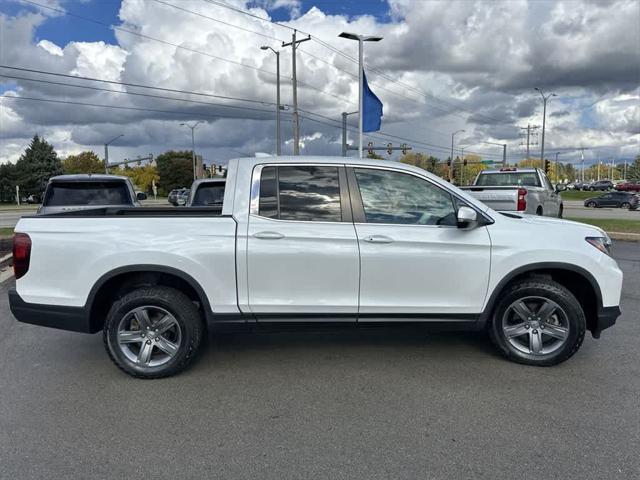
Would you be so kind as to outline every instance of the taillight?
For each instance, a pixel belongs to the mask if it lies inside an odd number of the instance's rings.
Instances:
[[[518,196],[517,201],[517,211],[525,211],[526,209],[526,201],[525,197],[528,191],[524,188],[518,188],[518,193],[517,191]]]
[[[15,233],[13,240],[13,265],[15,278],[18,279],[25,275],[28,272],[30,260],[31,248],[32,243],[29,235],[22,233]]]

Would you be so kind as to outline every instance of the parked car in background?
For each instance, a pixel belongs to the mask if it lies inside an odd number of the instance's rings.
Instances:
[[[613,183],[609,180],[601,180],[599,181],[595,181],[583,187],[584,190],[593,191],[608,191],[614,188]]]
[[[176,200],[176,206],[186,206],[188,202],[189,197],[191,190],[189,189],[185,189],[180,191],[177,195]]]
[[[566,187],[567,190],[582,190],[584,187],[585,183],[578,181],[574,182],[572,182],[567,184]]]
[[[584,207],[594,208],[609,207],[630,209],[634,210],[638,208],[638,203],[639,199],[637,195],[629,192],[610,192],[598,196],[586,199],[584,202]]]
[[[516,168],[503,168],[498,170],[483,170],[477,176],[472,186],[461,188],[495,210],[500,211],[510,211],[547,216],[562,217],[563,211],[563,204],[559,192],[565,189],[565,184],[559,184],[554,187],[542,170],[535,168],[520,169]]]
[[[39,195],[37,195],[31,194],[33,195],[29,195],[26,199],[26,203],[31,204],[39,204],[41,201],[41,199]]]
[[[614,188],[618,191],[633,192],[640,192],[640,182],[621,182],[623,183],[616,184]]]
[[[168,202],[173,205],[176,206],[178,205],[177,201],[179,194],[185,190],[187,189],[183,188],[178,188],[180,189],[175,189],[170,192],[168,196]]]
[[[197,180],[192,184],[191,191],[187,205],[194,207],[210,207],[217,206],[222,207],[224,197],[226,178],[211,178]]]
[[[43,215],[73,210],[93,209],[103,207],[140,207],[139,201],[147,198],[146,194],[140,192],[136,194],[133,184],[128,177],[102,174],[75,174],[55,176],[50,179],[44,193],[42,204],[37,213]]]
[[[16,288],[9,291],[10,309],[20,322],[90,333],[102,330],[105,348],[116,365],[130,375],[145,378],[165,377],[179,372],[195,359],[211,324],[232,323],[249,326],[275,322],[342,322],[347,325],[411,322],[488,331],[498,351],[515,362],[548,367],[567,360],[579,350],[587,330],[597,339],[603,330],[613,325],[618,317],[623,274],[610,254],[611,240],[600,227],[556,219],[497,212],[460,189],[418,167],[382,160],[308,156],[230,159],[222,208],[128,208],[63,214],[49,220],[39,216],[22,217],[15,229],[14,258]]]

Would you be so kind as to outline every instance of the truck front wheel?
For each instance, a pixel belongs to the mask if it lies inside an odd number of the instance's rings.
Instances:
[[[507,358],[520,363],[539,366],[551,366],[567,360],[579,349],[584,339],[586,328],[586,320],[584,312],[579,302],[569,290],[555,281],[542,277],[532,277],[512,284],[502,296],[495,310],[489,329],[492,341]]]
[[[205,329],[199,313],[193,302],[181,292],[172,288],[161,286],[151,286],[137,289],[123,296],[113,304],[106,318],[103,335],[105,347],[110,357],[117,366],[127,374],[141,378],[159,378],[173,375],[185,369],[194,358],[200,346]]]

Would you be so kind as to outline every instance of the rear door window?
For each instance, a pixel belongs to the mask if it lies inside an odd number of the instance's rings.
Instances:
[[[342,215],[338,167],[328,166],[268,166],[262,169],[260,187],[259,214],[265,217],[283,220],[338,222],[342,221]]]
[[[43,206],[87,206],[94,205],[98,206],[111,205],[128,205],[132,203],[125,182],[53,182],[48,186]]]

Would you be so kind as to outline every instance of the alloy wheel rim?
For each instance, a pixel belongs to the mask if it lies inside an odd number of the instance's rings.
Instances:
[[[522,353],[538,357],[548,356],[556,352],[567,342],[570,331],[568,316],[562,307],[555,302],[547,298],[536,296],[530,296],[521,298],[513,302],[506,310],[502,318],[502,327],[504,335],[511,347]]]
[[[141,306],[131,310],[124,315],[119,323],[117,330],[117,346],[124,356],[139,367],[148,368],[161,366],[172,360],[178,352],[181,345],[182,335],[180,326],[173,314],[163,308],[156,306]]]

